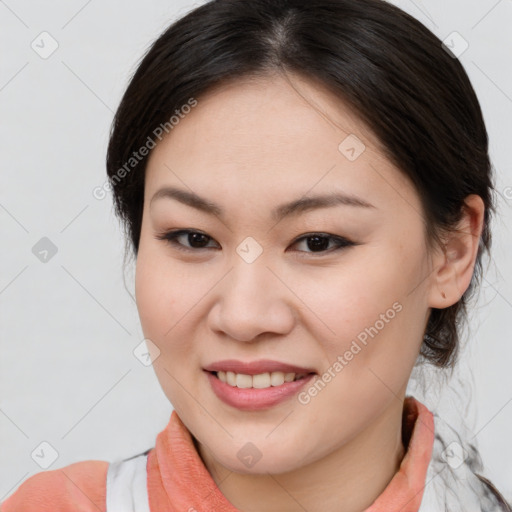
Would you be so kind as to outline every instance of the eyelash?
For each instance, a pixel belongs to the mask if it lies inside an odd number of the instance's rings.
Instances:
[[[164,232],[155,236],[159,240],[163,240],[181,251],[188,252],[195,252],[210,249],[212,247],[203,247],[197,248],[187,247],[180,243],[176,240],[179,236],[191,234],[196,234],[203,235],[210,240],[214,240],[203,232],[193,230],[182,229],[178,230],[173,230]],[[326,250],[316,252],[312,251],[297,251],[315,255],[323,255],[332,253],[342,249],[357,245],[357,244],[343,237],[327,234],[329,233],[308,233],[295,240],[292,245],[293,245],[309,238],[317,237],[327,239],[336,243],[337,247]]]

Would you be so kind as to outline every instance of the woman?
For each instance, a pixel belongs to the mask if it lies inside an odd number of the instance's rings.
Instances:
[[[416,363],[449,369],[456,363],[466,304],[482,273],[481,256],[491,248],[490,217],[495,209],[487,133],[478,101],[462,65],[425,26],[395,7],[380,0],[217,0],[202,5],[169,27],[152,46],[135,73],[116,114],[107,155],[107,169],[117,208],[136,259],[135,299],[156,376],[175,410],[152,449],[120,462],[86,461],[32,476],[2,505],[2,512],[37,510],[166,511],[332,511],[357,512],[494,511],[511,509],[492,484],[480,474],[479,459],[428,408],[405,391]]]

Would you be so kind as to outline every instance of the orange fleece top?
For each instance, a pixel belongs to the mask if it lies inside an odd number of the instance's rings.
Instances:
[[[195,448],[191,434],[174,410],[165,429],[157,435],[155,447],[149,452],[147,466],[148,476],[147,485],[151,512],[181,512],[189,510],[224,512],[240,512],[225,497],[215,483]],[[32,476],[22,483],[15,492],[0,505],[0,512],[106,512],[106,476],[109,463],[105,461],[90,460],[75,463],[59,469],[43,471]],[[399,469],[383,492],[365,512],[418,512],[423,494],[427,471],[431,459],[434,440],[434,422],[432,413],[421,403],[412,397],[406,397],[404,405],[402,436],[406,452]]]

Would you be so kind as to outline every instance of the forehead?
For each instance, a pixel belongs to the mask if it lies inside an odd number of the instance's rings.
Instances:
[[[180,184],[198,192],[229,198],[232,194],[253,197],[261,194],[282,198],[288,190],[291,197],[306,194],[309,190],[321,193],[334,189],[360,195],[372,194],[376,201],[396,200],[397,195],[414,195],[415,191],[408,179],[385,158],[378,140],[367,126],[337,97],[320,84],[297,76],[275,75],[234,81],[215,88],[197,99],[197,105],[187,114],[182,116],[169,134],[158,144],[151,154],[146,171],[146,194],[153,194],[161,184]]]

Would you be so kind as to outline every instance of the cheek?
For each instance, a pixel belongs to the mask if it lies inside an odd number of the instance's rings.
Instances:
[[[339,355],[346,356],[348,373],[358,374],[362,371],[368,372],[369,366],[374,365],[385,370],[391,376],[394,369],[404,368],[404,372],[415,361],[424,330],[425,305],[422,299],[423,289],[419,286],[414,293],[410,293],[419,283],[424,272],[420,252],[410,251],[406,254],[398,249],[398,245],[390,246],[386,249],[373,247],[362,253],[350,264],[350,271],[333,272],[327,288],[323,293],[316,283],[307,284],[310,309],[318,312],[323,323],[329,328],[323,342],[329,364],[333,364]]]
[[[200,271],[192,265],[180,262],[175,258],[171,258],[161,246],[149,244],[140,247],[136,263],[135,284],[135,291],[137,307],[144,336],[154,342],[159,348],[165,360],[172,354],[173,360],[178,360],[183,353],[189,354],[191,350],[190,335],[196,327],[198,316],[204,313],[201,308],[201,300],[212,286],[211,279],[211,272],[207,269]]]
[[[374,324],[400,297],[400,285],[388,269],[385,273],[381,270],[379,265],[372,264],[358,255],[354,260],[339,268],[329,271],[328,279],[318,279],[301,277],[302,296],[307,297],[305,303],[314,314],[320,322],[324,324],[328,340],[346,340],[355,336],[366,327]]]
[[[135,278],[135,293],[138,312],[145,337],[153,340],[159,345],[168,332],[183,314],[181,305],[186,303],[187,288],[183,288],[182,281],[178,272],[170,272],[169,263],[156,248],[141,243],[137,258]]]
[[[178,382],[185,382],[188,377],[187,372],[188,366],[194,359],[189,341],[183,330],[190,325],[190,301],[194,295],[187,277],[182,273],[174,271],[170,267],[168,258],[162,257],[157,250],[150,251],[148,247],[140,247],[137,259],[135,279],[135,291],[137,307],[144,337],[152,342],[158,350],[148,344],[149,350],[154,350],[153,368],[163,391],[176,410],[186,410],[188,403],[187,398]]]

